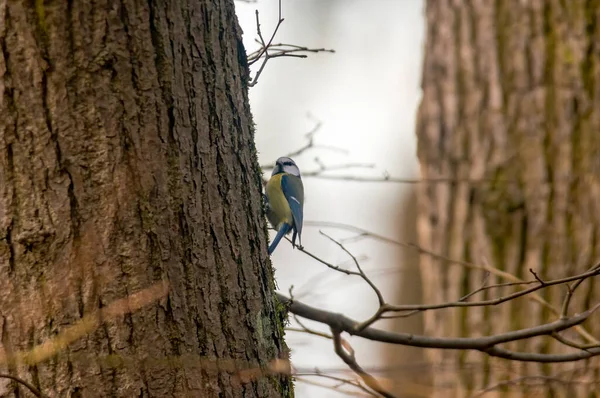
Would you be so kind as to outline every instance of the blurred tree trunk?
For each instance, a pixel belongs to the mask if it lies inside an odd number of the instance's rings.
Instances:
[[[401,398],[417,398],[426,397],[431,394],[431,370],[426,360],[426,354],[424,348],[396,345],[381,345],[386,371],[382,372],[382,376],[390,381],[391,392]],[[397,277],[398,289],[393,292],[390,301],[400,303],[417,303],[422,302],[423,298],[421,274],[418,265],[419,257],[416,251],[403,248],[398,259],[393,259],[399,264],[400,272],[389,277]],[[412,188],[404,195],[400,204],[402,217],[399,223],[400,229],[398,235],[398,240],[404,242],[417,242],[416,228],[417,210],[416,189]],[[423,334],[423,314],[419,314],[409,317],[390,320],[390,330],[405,333]]]
[[[192,1],[140,2],[131,0],[115,2],[1,2],[0,11],[0,317],[2,369],[29,381],[50,396],[118,396],[277,397],[289,395],[289,379],[266,373],[266,368],[285,353],[281,321],[274,301],[272,272],[266,254],[266,229],[262,215],[261,191],[246,84],[247,65],[232,1]],[[131,299],[122,312],[110,304],[162,281],[168,282],[168,294],[156,300]],[[56,344],[32,355],[31,349],[60,335],[66,341],[79,336],[71,345]],[[84,318],[99,326],[86,333],[68,328]],[[23,396],[24,388],[11,383],[5,395]]]
[[[529,269],[548,279],[581,273],[600,260],[600,0],[561,1],[557,0],[467,1],[431,0],[426,7],[427,38],[423,75],[423,97],[418,118],[418,154],[424,179],[447,178],[456,182],[421,184],[418,194],[419,211],[418,228],[420,246],[448,258],[496,268],[529,280],[533,279]],[[577,381],[599,379],[597,370],[584,368],[598,366],[598,361],[547,365],[514,363],[492,360],[478,353],[427,351],[435,366],[444,365],[444,371],[433,371],[437,397],[467,396],[466,391],[475,391],[502,381],[532,375],[555,376],[555,381],[534,381],[538,387],[512,387],[507,389],[529,397],[534,391],[542,396],[586,396],[597,389],[597,385],[577,385]],[[526,298],[496,307],[425,313],[425,327],[428,335],[463,336],[485,335],[552,321],[558,318],[554,310]],[[479,287],[484,281],[484,272],[422,254],[420,262],[424,283],[424,295],[427,303],[453,301]],[[588,280],[577,292],[570,311],[578,312],[600,300],[598,281]],[[539,338],[510,348],[538,352],[566,352],[565,348],[549,338]],[[555,309],[559,307],[566,290],[562,285],[541,294]],[[582,325],[596,338],[600,338],[600,325],[597,321]],[[479,299],[495,297],[511,290],[491,290],[475,297]],[[488,284],[508,281],[491,274]],[[568,336],[581,341],[591,341],[579,333]]]

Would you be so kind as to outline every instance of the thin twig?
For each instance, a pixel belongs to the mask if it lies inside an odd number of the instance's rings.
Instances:
[[[545,283],[538,275],[534,270],[530,268],[529,271],[539,283],[543,286],[545,285]]]
[[[385,305],[385,301],[382,294],[380,290],[370,279],[364,272],[361,267],[359,262],[356,257],[350,251],[349,252],[345,246],[322,231],[319,231],[319,233],[327,238],[332,242],[342,249],[345,253],[351,257],[355,265],[358,270],[359,275],[371,288],[375,293],[378,299],[380,307],[381,306]]]
[[[298,328],[290,327],[286,327],[285,329],[286,331],[304,333],[321,337],[329,339],[332,339],[332,336],[325,333],[319,332],[312,329]]]
[[[387,398],[393,398],[396,397],[383,388],[377,380],[358,365],[355,358],[354,353],[348,353],[343,345],[340,331],[336,331],[332,327],[332,331],[334,343],[334,349],[336,353],[363,381],[367,386],[383,396]]]
[[[257,72],[248,84],[251,87],[255,86],[267,63],[271,58],[286,57],[305,58],[308,56],[304,53],[336,52],[334,50],[322,48],[311,48],[288,44],[273,44],[273,41],[281,25],[284,21],[282,15],[281,0],[278,1],[278,21],[268,41],[265,41],[261,28],[259,14],[258,10],[255,11],[258,40],[256,40],[261,48],[247,56],[249,66],[250,66],[262,59],[262,62]]]
[[[322,149],[339,153],[346,154],[349,152],[347,150],[339,147],[333,146],[316,144],[315,141],[316,136],[322,127],[322,122],[317,119],[313,128],[308,132],[305,135],[307,142],[302,146],[296,150],[288,153],[284,156],[293,158],[301,155],[310,150],[318,149]],[[268,171],[274,169],[273,162],[268,163],[270,164],[264,164],[260,166],[263,171]],[[303,171],[303,177],[305,174]]]
[[[294,375],[297,380],[304,382],[308,384],[314,385],[325,388],[332,389],[338,392],[348,395],[354,395],[365,396],[364,394],[343,390],[339,388],[339,385],[335,386],[330,386],[325,384],[312,382],[303,378],[307,377],[312,377],[316,376],[332,380],[337,381],[342,385],[348,385],[353,387],[359,389],[369,396],[373,397],[377,397],[378,395],[364,386],[360,383],[349,379],[345,379],[340,377],[329,375],[322,373],[316,369],[315,372],[309,373],[295,373]]]
[[[430,305],[430,304],[396,305],[387,305],[386,312],[397,312],[418,310],[422,311],[447,308],[464,307],[477,307],[495,305],[501,304],[532,293],[547,287],[557,285],[564,284],[572,281],[583,280],[596,276],[600,274],[600,267],[594,267],[593,269],[584,273],[577,275],[543,282],[529,288],[518,291],[498,298],[471,302],[457,301]]]
[[[600,348],[600,344],[583,344],[577,343],[563,336],[562,336],[558,333],[552,333],[551,336],[558,341],[563,344],[571,347],[574,348],[586,351],[591,349]]]
[[[482,291],[487,287],[487,283],[491,274],[489,271],[486,271],[482,285],[477,289],[469,293],[457,300],[459,302],[465,302],[471,297]]]
[[[330,335],[326,333],[317,331],[308,327],[302,322],[301,321],[297,315],[293,314],[292,314],[296,322],[300,327],[299,329],[291,328],[286,328],[286,330],[308,333],[309,334],[314,335],[328,339],[332,339],[334,338]]]
[[[298,247],[299,251],[305,254],[322,264],[335,271],[348,275],[361,276],[359,272],[346,269],[333,264],[326,261],[320,258],[314,254],[308,251],[303,247]],[[286,239],[287,240],[291,241],[287,236]]]
[[[581,279],[574,282],[572,286],[567,285],[567,293],[563,303],[560,315],[561,319],[567,317],[569,305],[573,295],[576,289],[580,286],[584,279]],[[600,263],[591,267],[588,271],[592,271],[600,269]]]

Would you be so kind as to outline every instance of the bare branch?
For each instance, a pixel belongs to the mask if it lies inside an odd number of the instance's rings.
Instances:
[[[263,61],[257,72],[255,76],[248,85],[252,87],[257,84],[259,76],[261,75],[265,67],[267,62],[270,58],[268,52],[268,48],[284,19],[280,18],[276,26],[270,39],[268,44],[266,44],[263,38],[260,27],[259,14],[258,10],[256,10],[256,20],[258,36],[259,36],[262,47],[259,51],[259,54],[253,59],[249,57],[248,60],[249,67],[256,62],[264,56]]]
[[[330,236],[321,231],[319,231],[321,235],[325,236],[331,241],[340,247],[345,253],[351,257],[354,263],[358,270],[358,275],[370,286],[377,296],[380,306],[385,305],[385,301],[381,292],[373,282],[366,275],[363,271],[357,258],[350,252],[346,249],[344,245],[334,239]]]
[[[334,171],[341,170],[362,168],[363,169],[370,169],[375,167],[375,165],[370,163],[347,163],[336,165],[326,165],[321,162],[319,158],[314,158],[315,162],[319,165],[319,170],[303,172],[303,177],[309,177],[316,176],[324,172],[329,171]]]
[[[442,338],[403,333],[397,333],[385,331],[371,327],[358,330],[360,323],[341,314],[326,311],[312,307],[297,301],[290,302],[289,298],[277,293],[280,302],[287,304],[290,312],[301,317],[329,325],[332,329],[341,332],[346,332],[369,340],[411,346],[429,348],[478,350],[486,353],[491,356],[499,357],[516,361],[549,363],[554,362],[570,362],[589,358],[600,354],[600,348],[594,348],[566,354],[543,354],[523,352],[517,352],[500,348],[496,345],[538,336],[550,335],[568,329],[585,321],[599,308],[599,304],[577,315],[545,324],[495,335],[471,338],[458,337],[454,338]]]
[[[271,58],[286,57],[307,58],[306,53],[316,53],[325,52],[334,53],[335,51],[331,49],[319,48],[311,48],[287,44],[273,44],[273,41],[283,21],[281,9],[281,0],[278,1],[278,21],[268,41],[265,41],[261,29],[259,14],[258,10],[255,10],[257,31],[258,38],[257,43],[261,46],[258,50],[252,53],[247,56],[249,66],[250,66],[262,59],[262,62],[255,76],[248,83],[249,87],[255,86],[267,63]]]
[[[291,328],[289,327],[285,329],[289,331],[301,332],[321,337],[328,339],[333,339],[333,336],[329,335],[329,334],[312,329],[308,327],[302,322],[301,321],[297,315],[293,314],[294,319],[296,323],[301,327],[299,328]]]
[[[560,335],[559,333],[552,333],[552,337],[561,343],[570,347],[582,350],[587,350],[591,349],[598,348],[600,347],[600,344],[583,344],[577,343]]]
[[[572,286],[567,284],[567,293],[563,302],[562,308],[561,310],[560,317],[563,318],[567,316],[570,303],[572,297],[576,289],[580,286],[584,279],[581,279],[574,282]],[[600,269],[600,264],[591,267],[589,270],[592,271],[596,269]]]
[[[484,280],[481,287],[471,292],[457,300],[459,302],[465,302],[466,300],[482,291],[486,290],[486,288],[496,287],[500,287],[497,284],[496,286],[492,285],[491,287],[487,285],[488,279],[489,281],[489,276],[491,275],[489,271],[486,271],[484,278]],[[501,284],[504,285],[506,284]]]
[[[491,180],[481,179],[458,178],[454,177],[448,178],[438,178],[420,179],[408,178],[392,177],[385,171],[382,176],[366,176],[344,175],[334,175],[324,174],[321,172],[314,172],[307,175],[309,177],[321,179],[342,181],[365,182],[383,182],[409,184],[430,184],[451,183],[464,182],[474,184],[489,182]]]
[[[321,337],[329,339],[332,339],[332,336],[325,333],[319,332],[313,329],[306,328],[302,327],[298,328],[290,327],[288,327],[284,329],[287,330],[285,331],[304,333]]]
[[[264,63],[268,56],[269,59],[280,57],[287,57],[306,58],[309,56],[304,53],[318,53],[322,52],[335,53],[335,50],[323,48],[311,48],[303,46],[299,46],[288,44],[278,43],[280,44],[271,44],[267,49],[271,51],[267,54],[262,48],[248,55],[248,59],[254,64],[258,59],[263,58]],[[256,41],[260,44],[261,44],[261,41]]]
[[[555,376],[533,375],[531,376],[525,376],[503,381],[488,387],[471,396],[471,398],[476,398],[481,397],[488,393],[505,387],[518,385],[528,381],[539,381],[539,384],[526,384],[527,387],[546,386],[550,383],[556,383],[565,385],[576,384],[599,384],[600,380],[593,380],[589,381],[575,380],[577,381],[561,379]]]
[[[542,286],[546,285],[545,284],[545,283],[538,275],[534,270],[530,268],[529,271],[540,284]]]
[[[517,284],[528,284],[539,283],[535,281],[526,282],[514,275],[499,269],[487,265],[480,265],[465,261],[454,259],[423,248],[415,243],[398,241],[370,231],[351,225],[333,222],[324,222],[306,221],[303,225],[308,226],[328,227],[341,229],[351,231],[358,233],[362,236],[402,247],[412,248],[420,254],[424,254],[448,264],[455,264],[470,269],[481,270],[489,272],[494,275]],[[554,315],[559,315],[560,311],[537,294],[528,294],[528,299],[536,302],[551,311]],[[595,344],[599,344],[600,342],[585,329],[579,324],[573,329],[590,343]],[[401,316],[409,316],[412,314],[404,314]]]
[[[544,282],[540,282],[535,286],[506,295],[498,298],[471,302],[467,302],[459,300],[457,301],[431,305],[427,304],[401,305],[386,305],[385,312],[398,311],[411,311],[415,310],[422,311],[445,308],[464,307],[476,307],[496,305],[522,297],[546,287],[567,283],[573,281],[578,281],[587,279],[600,274],[600,263],[590,270],[584,273],[577,275]]]
[[[395,396],[386,391],[375,378],[365,371],[358,364],[355,359],[354,352],[348,353],[345,348],[341,336],[341,332],[332,328],[332,332],[334,340],[334,348],[337,355],[359,376],[360,376],[364,383],[370,388],[387,398],[394,398]]]
[[[357,395],[364,396],[364,394],[360,394],[354,393],[350,391],[341,390],[339,387],[343,385],[348,385],[353,387],[359,389],[369,396],[375,397],[379,395],[364,386],[359,382],[323,373],[319,369],[315,369],[315,371],[310,373],[295,373],[294,375],[297,380],[304,382],[308,384],[314,385],[325,388],[332,389],[338,392],[348,395]],[[315,376],[339,382],[338,385],[332,386],[320,383],[316,383],[305,379],[305,377],[310,377]]]
[[[328,262],[318,257],[304,248],[302,247],[297,247],[299,251],[307,255],[322,264],[335,271],[348,275],[361,276],[361,274],[360,273],[356,271],[352,271],[338,266]],[[285,240],[291,241],[287,236]]]
[[[305,134],[307,140],[306,144],[302,146],[298,149],[285,155],[287,157],[294,157],[299,156],[310,150],[318,149],[322,149],[339,153],[346,154],[349,152],[343,148],[332,146],[316,144],[315,142],[315,138],[322,126],[322,122],[316,119],[315,125],[310,131]],[[263,171],[273,170],[273,162],[270,163],[262,165],[260,166]],[[318,158],[314,158],[316,162],[319,162]],[[363,167],[366,165],[361,165],[355,167]],[[301,175],[306,176],[305,171]]]
[[[386,319],[410,316],[422,311],[462,307],[477,307],[497,305],[528,295],[547,287],[567,283],[573,281],[580,281],[600,274],[600,263],[593,267],[588,271],[582,274],[549,281],[542,281],[540,277],[532,271],[536,278],[536,281],[524,282],[519,282],[515,284],[536,284],[536,285],[504,296],[492,299],[477,301],[465,301],[475,294],[487,288],[505,286],[505,284],[486,286],[487,279],[491,271],[485,271],[488,273],[483,286],[461,298],[456,301],[437,304],[427,304],[393,305],[386,303],[380,291],[372,281],[362,270],[359,263],[353,255],[342,244],[320,230],[319,232],[337,245],[353,259],[355,264],[358,268],[358,272],[344,269],[329,263],[302,248],[299,250],[314,259],[334,270],[349,275],[353,275],[360,276],[372,289],[377,295],[379,302],[379,306],[376,312],[368,319],[358,325],[356,330],[361,330],[371,325],[381,319]],[[405,313],[397,316],[384,316],[389,312],[402,312]],[[488,265],[487,268],[492,269]]]

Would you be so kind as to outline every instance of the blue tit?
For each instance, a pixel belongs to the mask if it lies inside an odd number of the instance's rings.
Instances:
[[[278,231],[276,236],[268,248],[269,255],[273,253],[279,242],[288,232],[293,231],[292,244],[295,248],[296,236],[298,236],[299,245],[301,248],[301,237],[303,218],[303,209],[304,191],[299,169],[293,160],[287,157],[282,157],[277,160],[271,177],[266,187],[267,207],[267,217],[274,229]]]

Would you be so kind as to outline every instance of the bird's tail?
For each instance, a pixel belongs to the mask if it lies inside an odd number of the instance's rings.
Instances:
[[[282,238],[288,233],[291,228],[291,225],[284,223],[280,228],[276,236],[272,242],[271,243],[268,249],[268,254],[271,255],[279,243]]]

